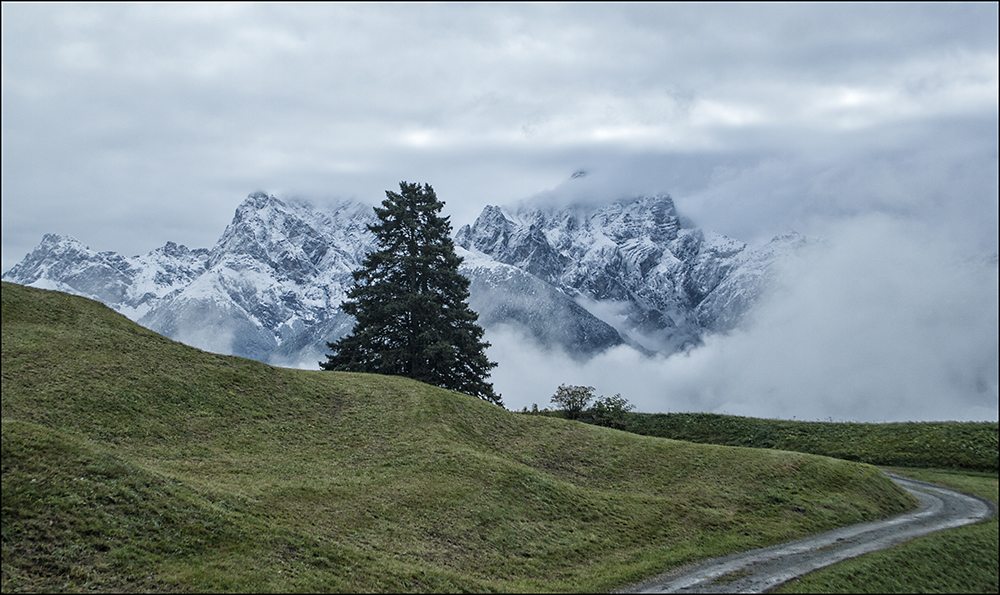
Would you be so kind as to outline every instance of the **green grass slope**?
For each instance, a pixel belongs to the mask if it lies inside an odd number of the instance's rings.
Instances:
[[[680,413],[660,414],[626,413],[623,429],[639,434],[702,443],[786,450],[818,454],[883,466],[950,468],[998,472],[998,422],[907,422],[874,424],[866,423],[811,422],[762,419],[703,413]]]
[[[693,560],[780,542],[834,527],[889,516],[912,506],[910,497],[869,465],[798,453],[694,444],[643,436],[547,417],[517,415],[474,398],[400,378],[275,368],[253,361],[201,352],[150,332],[91,300],[3,283],[2,290],[2,591],[605,591]]]

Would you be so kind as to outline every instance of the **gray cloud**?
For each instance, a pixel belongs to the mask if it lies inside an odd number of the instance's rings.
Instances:
[[[596,203],[639,192],[670,192],[681,211],[701,227],[755,243],[790,229],[842,238],[884,216],[905,226],[926,225],[952,254],[989,254],[997,252],[998,8],[992,3],[888,4],[449,4],[445,5],[273,4],[2,4],[2,261],[8,271],[49,232],[72,234],[96,249],[142,254],[171,240],[193,247],[211,247],[244,197],[253,190],[318,200],[345,196],[375,203],[401,180],[431,182],[457,225],[471,221],[485,205],[530,200]],[[908,246],[915,240],[909,231],[886,235]],[[590,173],[584,179],[568,180],[581,167]]]
[[[170,240],[208,246],[242,197],[254,189],[309,196],[339,195],[376,201],[401,178],[433,182],[464,223],[484,204],[513,201],[556,186],[578,168],[617,169],[676,195],[702,176],[676,173],[693,160],[726,173],[734,155],[768,164],[795,156],[788,176],[775,181],[793,187],[825,165],[850,167],[876,148],[906,155],[950,130],[948,119],[964,118],[967,136],[946,142],[950,150],[988,143],[984,159],[995,161],[996,67],[996,6],[987,4],[778,6],[774,5],[462,5],[458,6],[262,5],[3,5],[3,150],[4,269],[9,268],[44,231],[71,232],[102,249],[142,252]],[[743,197],[723,195],[725,184],[702,188],[713,204]],[[929,180],[943,189],[953,180]]]

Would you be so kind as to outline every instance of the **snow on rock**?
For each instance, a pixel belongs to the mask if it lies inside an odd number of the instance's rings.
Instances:
[[[561,350],[583,360],[624,342],[646,351],[670,353],[698,344],[706,334],[734,329],[766,286],[772,264],[806,240],[792,233],[755,250],[731,238],[682,226],[671,198],[665,194],[620,200],[601,207],[540,208],[487,206],[473,225],[461,228],[454,238],[463,262],[459,270],[470,279],[470,304],[487,330],[509,327],[545,347]],[[257,192],[246,197],[213,249],[189,249],[171,242],[143,256],[124,257],[112,252],[95,252],[72,237],[49,234],[23,261],[2,276],[7,281],[68,292],[96,299],[159,333],[209,351],[234,354],[283,365],[315,368],[332,342],[351,331],[354,320],[339,308],[353,282],[351,274],[376,244],[367,226],[376,220],[371,206],[346,200],[322,208]]]
[[[458,244],[524,270],[567,294],[580,297],[580,303],[617,330],[625,339],[655,351],[669,353],[696,345],[706,333],[729,331],[737,325],[765,286],[771,264],[795,244],[795,236],[773,242],[757,251],[749,250],[743,243],[717,234],[682,228],[673,200],[667,195],[640,196],[589,209],[579,207],[542,209],[526,206],[512,211],[489,205],[473,225],[463,227],[455,237]],[[612,309],[598,307],[603,301],[616,304]]]

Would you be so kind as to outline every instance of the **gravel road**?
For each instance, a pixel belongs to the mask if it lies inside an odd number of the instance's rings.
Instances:
[[[687,566],[624,589],[622,593],[760,593],[814,570],[866,553],[888,548],[913,538],[937,531],[977,522],[995,515],[995,506],[986,500],[939,486],[889,474],[891,478],[919,500],[919,509],[887,520],[854,525],[783,544],[713,559]]]

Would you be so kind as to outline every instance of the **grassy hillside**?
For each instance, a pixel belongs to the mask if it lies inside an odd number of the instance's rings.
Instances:
[[[872,553],[815,572],[781,586],[774,592],[785,593],[997,593],[1000,589],[998,566],[1000,547],[997,515],[986,521],[921,537],[890,549]],[[946,486],[998,502],[998,474],[917,469],[892,469],[896,473]]]
[[[786,450],[818,454],[877,465],[915,467],[952,468],[998,472],[998,424],[993,422],[910,422],[881,424],[810,422],[760,419],[725,415],[698,413],[647,414],[626,412],[624,430],[639,434],[702,443]]]
[[[692,560],[775,543],[838,526],[892,515],[911,506],[911,498],[869,466],[806,454],[694,444],[642,436],[546,417],[517,415],[474,398],[400,378],[275,368],[253,361],[201,352],[145,330],[94,301],[4,283],[2,321],[2,591],[68,590],[135,591],[604,591]]]

